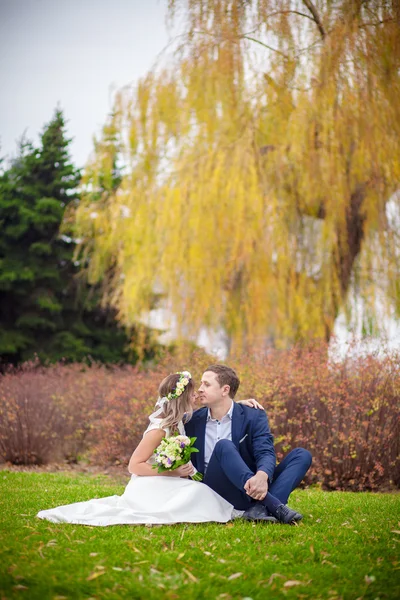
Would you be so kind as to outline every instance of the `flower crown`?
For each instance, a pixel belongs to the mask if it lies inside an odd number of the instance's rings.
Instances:
[[[177,372],[176,374],[180,375],[179,379],[176,385],[174,390],[163,397],[158,399],[156,404],[160,406],[170,401],[170,400],[178,398],[184,391],[190,380],[192,376],[189,371],[185,371],[181,372]]]

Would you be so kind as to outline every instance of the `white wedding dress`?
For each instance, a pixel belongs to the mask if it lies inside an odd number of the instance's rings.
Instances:
[[[225,523],[241,514],[229,503],[205,484],[191,480],[177,477],[149,476],[132,476],[121,497],[117,495],[80,502],[40,511],[37,516],[55,523],[69,523],[96,526],[104,526],[126,524],[170,524],[186,522],[191,523],[207,522],[211,521]],[[143,435],[151,430],[160,428],[161,419],[150,416],[150,424]],[[154,464],[154,455],[148,460],[148,464]],[[179,431],[184,434],[183,424],[180,424]],[[170,434],[166,430],[166,437]]]

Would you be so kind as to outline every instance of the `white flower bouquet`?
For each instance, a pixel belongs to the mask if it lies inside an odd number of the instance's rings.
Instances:
[[[197,438],[195,437],[190,438],[183,435],[178,435],[176,436],[171,436],[163,439],[155,451],[155,463],[152,468],[158,468],[158,472],[172,471],[189,462],[191,454],[199,451],[193,445]],[[201,481],[203,477],[202,474],[196,471],[191,477],[194,481]]]

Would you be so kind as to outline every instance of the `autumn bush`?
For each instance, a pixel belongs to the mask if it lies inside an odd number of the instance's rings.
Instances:
[[[92,423],[91,447],[88,455],[92,461],[102,464],[127,464],[134,448],[137,446],[148,423],[148,416],[154,409],[154,404],[157,398],[158,385],[165,374],[159,373],[157,368],[147,371],[131,368],[114,372],[114,384],[104,398],[102,410],[98,412]]]
[[[0,458],[15,464],[39,464],[64,459],[75,461],[86,447],[94,416],[101,410],[104,395],[112,385],[112,379],[104,367],[93,366],[89,368],[79,364],[64,365],[58,364],[45,367],[33,360],[16,369],[11,369],[0,376]]]
[[[56,364],[45,367],[34,361],[25,363],[17,369],[10,369],[0,376],[0,459],[14,464],[40,464],[62,460],[75,462],[84,455],[90,460],[99,464],[125,464],[146,428],[148,415],[153,409],[160,381],[170,372],[177,369],[178,355],[168,355],[159,365],[143,368],[128,365],[123,367],[109,367],[94,364],[90,367],[82,364]]]
[[[278,462],[294,447],[302,446],[310,450],[313,456],[313,465],[307,479],[308,483],[319,483],[326,489],[373,490],[400,485],[400,434],[399,425],[400,369],[399,355],[394,352],[383,357],[351,355],[339,362],[330,359],[326,345],[294,349],[287,351],[272,351],[261,357],[246,353],[228,361],[239,373],[242,382],[238,398],[256,397],[266,409],[275,439]],[[54,365],[46,368],[35,363],[26,363],[22,368],[5,373],[0,380],[0,458],[15,464],[39,464],[62,459],[75,461],[84,456],[94,463],[126,465],[148,422],[147,417],[153,411],[159,383],[165,374],[188,367],[197,381],[212,359],[203,352],[187,352],[186,361],[182,355],[166,355],[159,364],[146,367],[117,367],[70,365]]]
[[[289,351],[272,352],[262,359],[246,357],[237,365],[243,378],[242,395],[257,397],[266,408],[275,440],[278,462],[293,448],[301,446],[310,450],[313,456],[313,465],[308,477],[308,482],[320,482],[325,489],[374,490],[387,486],[400,486],[400,429],[399,425],[400,387],[400,355],[395,352],[379,357],[371,355],[365,356],[350,353],[342,362],[329,359],[326,345],[315,345],[311,348],[295,348]]]

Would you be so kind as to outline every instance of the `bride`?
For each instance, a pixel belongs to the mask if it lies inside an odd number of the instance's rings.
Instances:
[[[181,466],[174,470],[160,473],[152,467],[155,463],[155,451],[164,437],[185,433],[183,423],[190,419],[194,411],[195,393],[193,380],[188,370],[169,375],[159,385],[159,397],[156,404],[157,410],[149,416],[149,424],[139,444],[131,456],[128,468],[132,476],[123,494],[76,503],[40,511],[37,516],[55,523],[61,522],[94,526],[105,526],[123,524],[170,524],[182,522],[190,522],[194,523],[212,521],[225,523],[239,515],[241,511],[235,510],[232,505],[205,484],[189,479],[196,472],[191,462]],[[251,401],[241,401],[252,406],[256,404]]]

